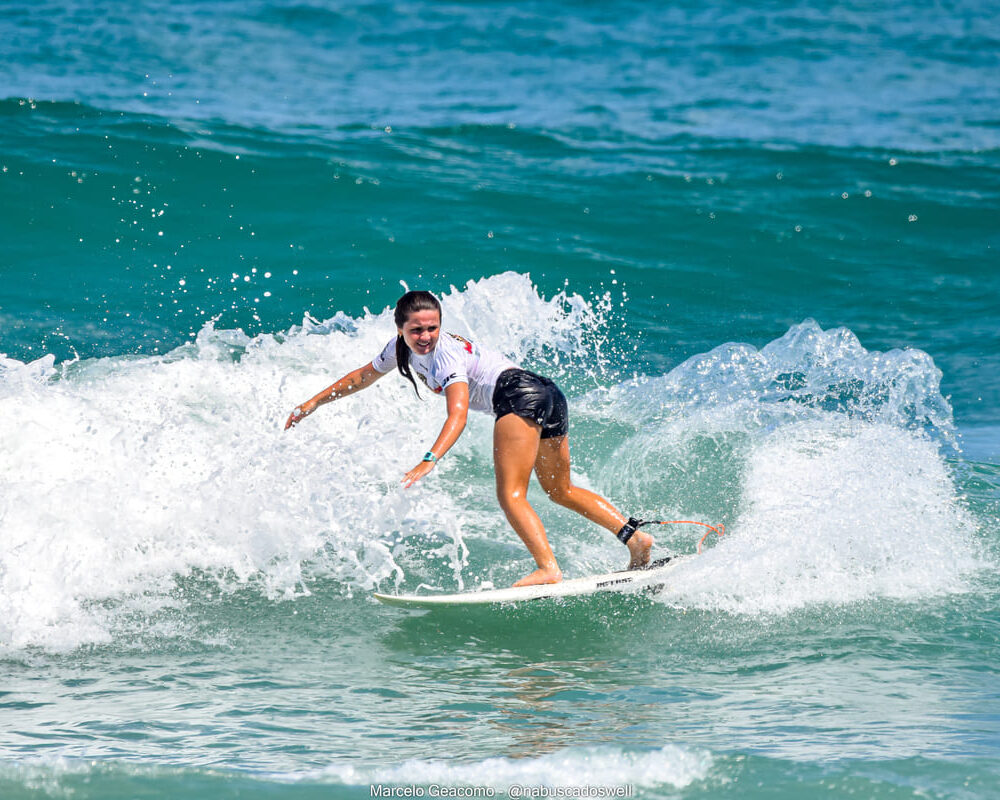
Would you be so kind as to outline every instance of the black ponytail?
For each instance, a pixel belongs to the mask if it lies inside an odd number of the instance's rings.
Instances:
[[[411,314],[419,311],[436,310],[440,319],[441,313],[441,307],[439,301],[432,293],[425,291],[409,291],[397,301],[394,313],[394,320],[397,328],[401,329]],[[397,335],[395,348],[398,372],[412,383],[416,394],[420,397],[409,363],[410,351],[402,335]]]
[[[397,335],[395,348],[398,372],[413,384],[414,390],[418,397],[420,396],[416,384],[409,366],[409,357],[410,351],[404,340],[403,335]]]

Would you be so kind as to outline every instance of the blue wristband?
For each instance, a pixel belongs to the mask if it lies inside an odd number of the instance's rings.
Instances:
[[[436,463],[438,461],[438,457],[431,451],[428,451],[423,457],[422,461],[427,462],[432,462]]]

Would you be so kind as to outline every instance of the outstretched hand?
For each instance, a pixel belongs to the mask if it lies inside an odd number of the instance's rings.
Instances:
[[[284,426],[284,430],[288,430],[314,411],[316,407],[310,407],[310,403],[306,402],[294,409],[289,416]]]
[[[409,488],[422,478],[431,472],[435,465],[434,461],[422,461],[415,467],[406,473],[402,481],[404,488]]]

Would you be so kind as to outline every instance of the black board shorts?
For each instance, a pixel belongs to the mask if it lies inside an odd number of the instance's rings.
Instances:
[[[565,397],[556,384],[549,379],[519,368],[510,368],[501,373],[497,380],[492,399],[493,410],[497,419],[511,413],[542,426],[541,439],[568,435],[568,405]]]

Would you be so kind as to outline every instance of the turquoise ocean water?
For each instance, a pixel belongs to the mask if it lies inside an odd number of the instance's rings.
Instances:
[[[1000,7],[990,2],[509,3],[15,0],[0,5],[0,798],[364,798],[380,785],[436,797],[626,787],[637,798],[980,798],[1000,796],[1000,86]],[[390,378],[282,433],[289,409],[375,354],[394,332],[389,309],[406,285],[442,295],[446,326],[557,378],[570,398],[575,475],[632,514],[725,523],[728,532],[659,596],[544,603],[523,608],[412,615],[374,603],[370,591],[453,590],[514,581],[530,563],[493,499],[490,419],[478,416],[434,475],[409,492],[397,484],[437,435],[444,405]],[[548,503],[532,488],[564,572],[573,576],[622,566],[625,552],[610,536]],[[678,527],[656,530],[661,551],[693,552],[698,533]]]

